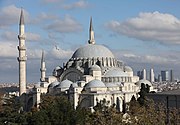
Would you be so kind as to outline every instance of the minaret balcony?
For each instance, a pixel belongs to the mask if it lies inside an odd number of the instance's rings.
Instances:
[[[41,68],[40,71],[45,72],[46,70],[46,68]]]
[[[20,61],[26,61],[27,59],[27,57],[25,56],[23,57],[17,57],[17,60]]]
[[[26,50],[26,47],[24,46],[18,46],[18,50]]]
[[[21,40],[25,40],[25,35],[18,35],[18,39]]]

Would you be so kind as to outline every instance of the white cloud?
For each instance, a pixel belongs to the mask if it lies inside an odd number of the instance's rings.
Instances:
[[[161,43],[170,44],[180,44],[180,20],[174,16],[170,14],[165,14],[157,12],[152,12],[154,13],[141,13],[137,16],[139,17],[132,18],[122,22],[118,21],[112,21],[106,24],[107,27],[114,32],[118,34],[122,34],[127,36],[145,41],[157,41]]]
[[[28,32],[27,34],[26,32],[27,41],[40,41],[41,40],[41,36],[39,34],[33,33]]]
[[[5,39],[6,42],[6,40],[11,42],[16,41],[18,41],[18,34],[15,32],[9,30],[9,31],[2,32],[1,36],[0,34],[2,41],[1,39],[2,43]],[[24,34],[26,35],[26,41],[40,41],[41,40],[41,36],[40,35],[35,33],[28,32]]]
[[[171,70],[171,68],[174,72],[174,76],[177,78],[179,78],[180,66],[180,56],[179,58],[180,51],[168,51],[160,52],[157,54],[151,54],[143,55],[143,53],[139,54],[132,51],[127,50],[125,51],[115,51],[114,53],[117,58],[117,59],[122,60],[127,65],[131,66],[134,70],[134,75],[136,75],[136,71],[137,71],[141,70],[145,68],[146,69],[148,73],[146,74],[150,74],[149,73],[150,68],[153,68],[156,76],[160,73],[161,70]]]
[[[18,53],[16,45],[17,47],[17,45],[13,43],[15,42],[10,42],[4,41],[5,42],[1,42],[0,47],[0,51],[1,49],[0,53],[0,57],[7,57],[8,58],[17,57]]]
[[[53,47],[52,51],[51,49],[49,53],[51,54],[48,56],[52,56],[57,59],[67,59],[71,57],[73,52],[74,51],[68,50],[63,50],[63,49],[56,46],[54,47]]]
[[[17,37],[18,39],[17,35],[18,34],[12,31],[6,31],[2,32],[2,34],[0,35],[1,37],[1,39],[11,41],[15,41],[16,40],[17,42]]]
[[[64,33],[77,32],[82,31],[82,27],[81,24],[79,24],[75,19],[74,20],[71,16],[67,15],[63,18],[65,19],[60,19],[56,20],[52,23],[46,26],[45,29],[56,32]]]
[[[54,46],[54,47],[48,50],[44,50],[45,54],[45,56],[46,60],[61,59],[69,59],[72,55],[73,51],[71,50],[65,50],[57,46]],[[42,50],[41,49],[29,48],[27,51],[27,57],[30,59],[36,59],[40,60],[42,54]]]
[[[87,1],[81,0],[76,2],[75,2],[71,4],[65,4],[62,6],[63,8],[68,10],[71,9],[84,8],[85,8],[89,7],[89,3]]]
[[[54,7],[59,9],[59,8],[67,10],[78,9],[84,9],[90,7],[90,4],[85,0],[80,0],[73,2],[70,3],[64,0],[41,0],[41,3],[45,4],[49,4],[54,5]]]
[[[47,13],[43,12],[42,12],[38,15],[38,19],[40,19],[42,21],[46,20],[50,20],[59,19],[57,18],[59,17],[54,14]]]
[[[149,65],[147,64],[158,65],[169,65],[169,66],[173,64],[176,65],[180,64],[180,57],[178,56],[180,52],[169,52],[169,51],[162,53],[158,53],[158,55],[142,55],[126,51],[127,52],[120,51],[116,51],[118,52],[115,52],[116,57],[126,62],[127,63],[137,63],[141,64],[143,63]]]
[[[27,50],[27,53],[28,61],[32,59],[39,59],[40,61],[42,51],[40,49],[36,49],[30,48]]]
[[[59,1],[60,0],[43,0],[44,2],[49,3],[55,3]]]
[[[1,10],[0,8],[0,28],[6,28],[8,26],[13,25],[15,24],[16,26],[19,22],[20,12],[20,8],[18,8],[14,5],[10,5],[5,7],[4,6]],[[28,12],[24,10],[24,14],[26,18],[25,17],[25,22],[29,22],[29,16]]]

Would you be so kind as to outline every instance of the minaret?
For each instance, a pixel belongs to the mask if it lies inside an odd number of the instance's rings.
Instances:
[[[94,34],[92,22],[92,18],[91,16],[90,23],[89,34],[89,38],[88,43],[91,44],[95,44]]]
[[[17,58],[19,63],[19,96],[20,96],[24,93],[26,93],[26,61],[27,59],[26,54],[25,39],[25,32],[24,19],[23,10],[21,9],[20,21],[19,26],[19,36],[18,34],[19,44],[18,49],[19,53],[19,57]]]
[[[44,55],[44,51],[42,51],[41,64],[41,69],[40,67],[41,75],[40,81],[42,82],[45,82],[45,75],[46,71],[45,62]]]

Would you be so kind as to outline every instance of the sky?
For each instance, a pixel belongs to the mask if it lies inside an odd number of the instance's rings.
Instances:
[[[173,70],[175,78],[180,79],[180,13],[180,0],[110,0],[32,0],[0,0],[0,83],[18,83],[18,60],[17,62],[18,52],[17,48],[18,44],[18,34],[20,11],[22,7],[24,11],[26,39],[27,57],[27,83],[39,82],[40,76],[40,59],[42,50],[45,50],[45,55],[47,76],[52,74],[53,69],[57,66],[62,66],[63,63],[70,59],[74,51],[81,46],[88,44],[88,35],[90,18],[92,17],[96,43],[103,45],[110,49],[114,54],[117,59],[122,61],[133,68],[135,75],[138,70],[146,69],[148,73],[152,67],[155,72],[155,76],[159,75],[161,70]]]

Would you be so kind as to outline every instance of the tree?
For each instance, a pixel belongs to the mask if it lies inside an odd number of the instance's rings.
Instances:
[[[144,106],[146,103],[146,94],[149,93],[150,90],[149,85],[146,84],[146,85],[143,83],[142,82],[140,92],[138,93],[140,96],[137,100],[141,106]]]
[[[3,108],[3,93],[0,92],[0,112],[2,112]]]
[[[96,124],[97,125],[107,125],[105,124],[112,125],[116,125],[120,124],[123,125],[122,118],[122,113],[118,112],[116,109],[115,105],[109,106],[109,101],[108,103],[105,99],[103,100],[102,100],[99,102],[97,104],[94,108],[94,112],[90,114],[89,118],[90,118],[88,125]]]
[[[0,112],[0,123],[2,124],[7,123],[9,124],[14,123],[21,124],[19,123],[24,123],[24,124],[26,123],[26,119],[25,112],[22,111],[22,104],[20,102],[19,98],[15,96],[11,96],[13,97],[7,97],[3,99],[2,110]]]
[[[32,125],[41,124],[46,124],[50,123],[54,125],[60,125],[58,124],[67,125],[76,124],[76,112],[73,108],[70,102],[63,96],[56,96],[44,95],[42,98],[41,105],[40,103],[39,111],[36,111],[36,110],[28,117],[30,117],[28,123],[29,121]]]

